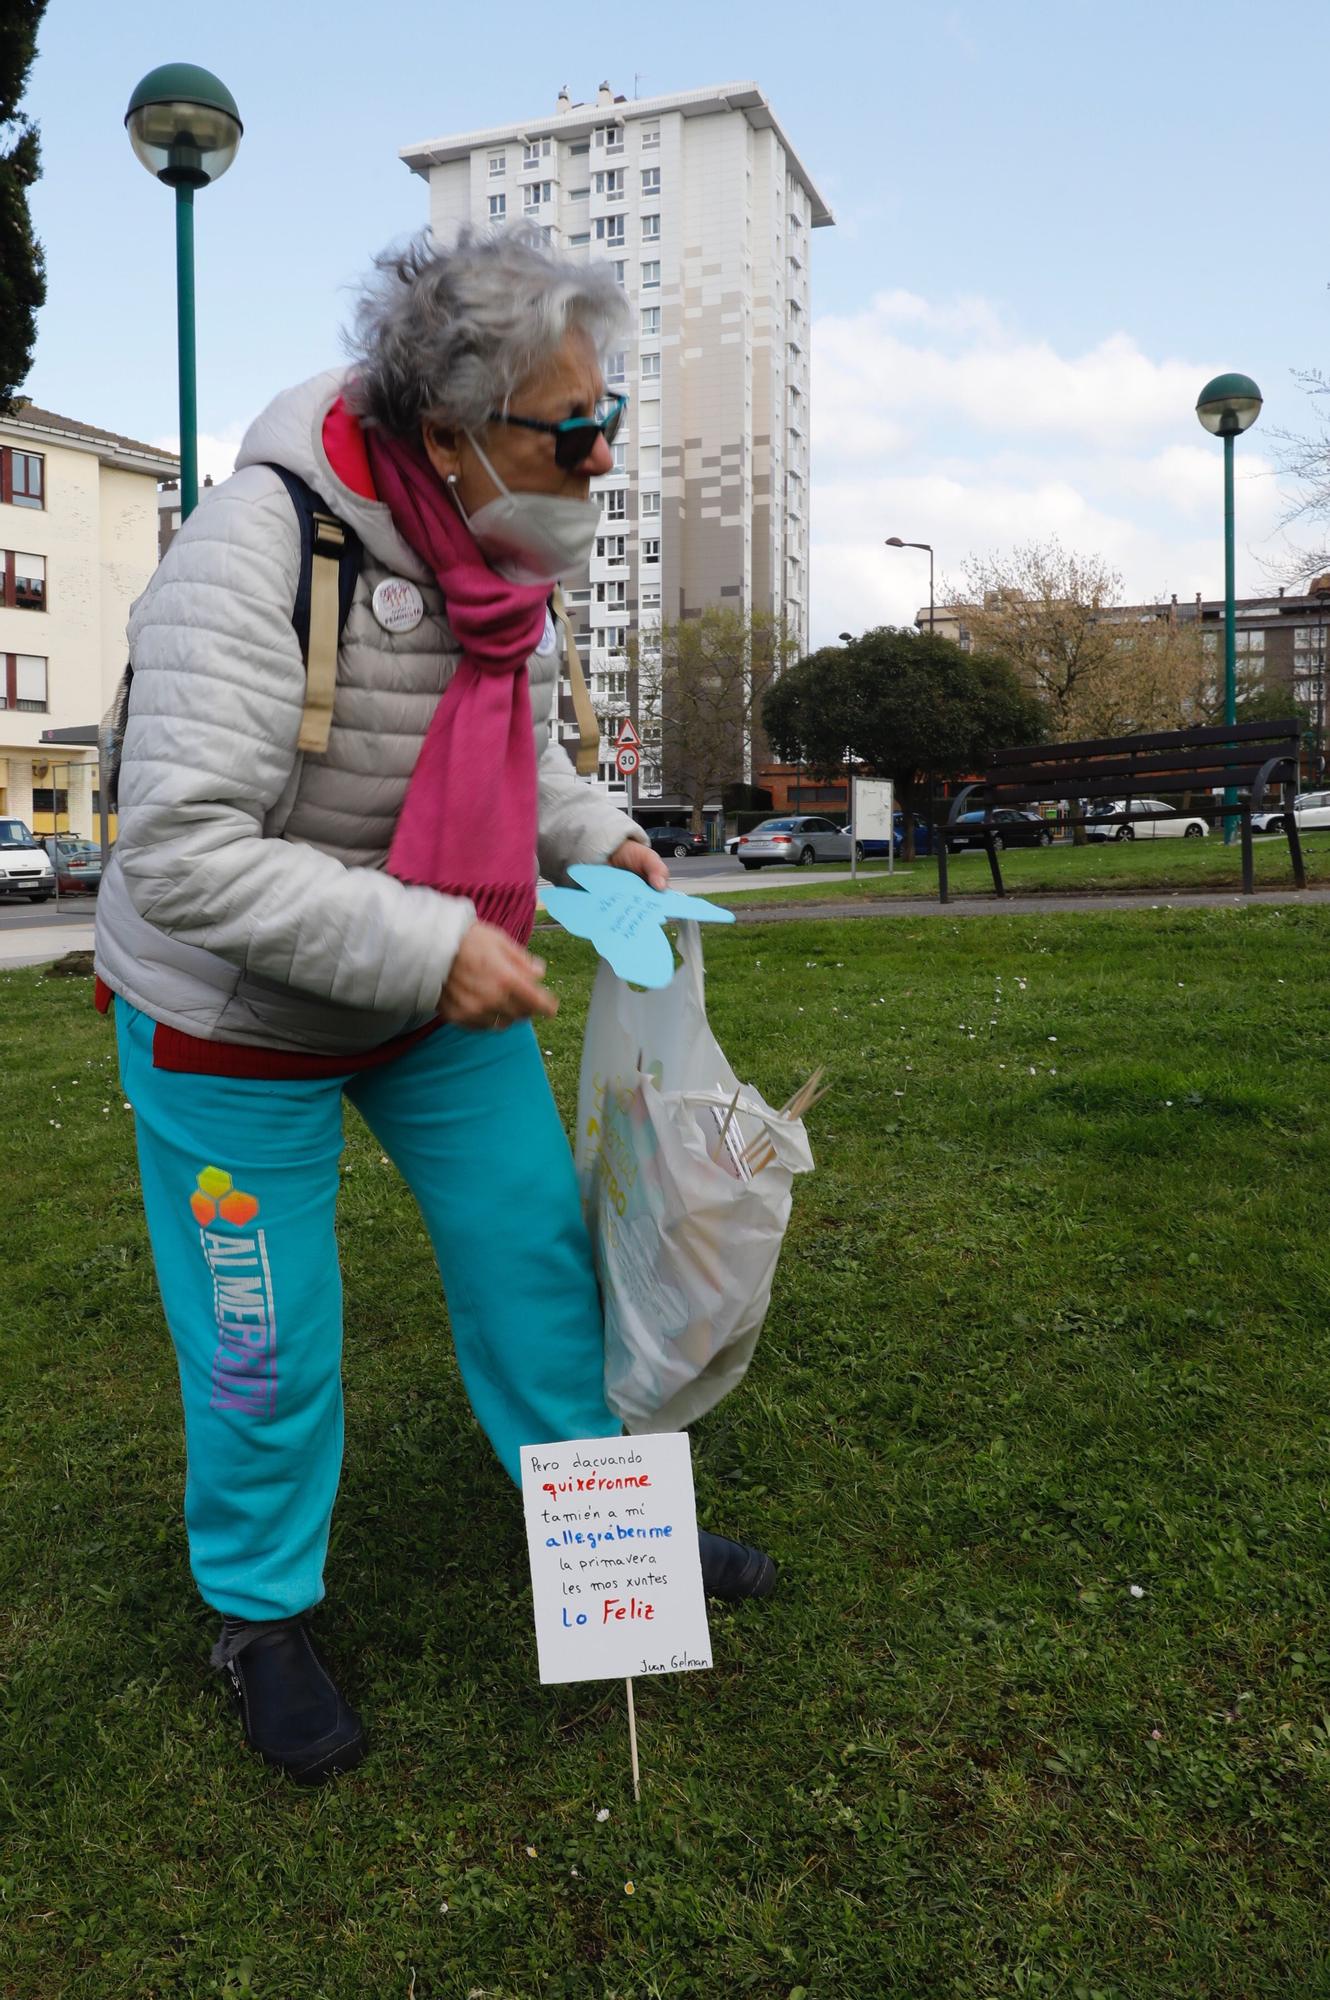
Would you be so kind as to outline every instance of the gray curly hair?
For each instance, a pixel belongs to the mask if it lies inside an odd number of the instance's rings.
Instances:
[[[467,225],[450,248],[439,247],[425,231],[402,249],[387,250],[374,259],[377,275],[363,289],[346,344],[357,366],[346,393],[354,411],[396,437],[414,437],[426,418],[463,430],[478,430],[528,376],[555,351],[571,328],[583,329],[600,353],[628,317],[624,297],[610,269],[559,256],[527,226],[487,232]]]

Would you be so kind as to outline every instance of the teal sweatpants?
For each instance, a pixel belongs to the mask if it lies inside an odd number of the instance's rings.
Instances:
[[[522,1444],[617,1434],[621,1428],[604,1403],[601,1308],[569,1149],[529,1023],[493,1033],[443,1027],[388,1064],[348,1076],[280,1081],[182,1074],[153,1068],[153,1021],[117,998],[114,1006],[122,1079],[135,1119],[144,1204],[163,1304],[179,1365],[187,1453],[185,1512],[193,1573],[205,1600],[224,1615],[257,1620],[294,1615],[318,1602],[344,1440],[341,1382],[342,1294],[334,1229],[344,1096],[356,1106],[409,1185],[425,1220],[441,1273],[459,1365],[475,1413],[514,1480]]]

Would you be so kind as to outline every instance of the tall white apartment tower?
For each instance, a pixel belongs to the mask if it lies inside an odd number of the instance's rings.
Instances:
[[[713,604],[783,614],[799,651],[808,645],[809,232],[834,220],[758,87],[746,82],[629,101],[602,85],[594,103],[576,104],[562,91],[552,116],[412,145],[400,157],[429,183],[431,230],[445,243],[462,223],[533,222],[553,245],[611,263],[632,308],[627,335],[607,364],[607,386],[631,397],[612,472],[598,482],[604,521],[588,576],[568,591],[577,624],[588,634],[591,693],[602,720],[602,777],[614,790],[613,735],[629,708],[628,639],[640,633],[643,683],[650,675],[652,630]],[[639,704],[644,740],[639,798],[660,797],[662,776],[660,705],[644,698]]]

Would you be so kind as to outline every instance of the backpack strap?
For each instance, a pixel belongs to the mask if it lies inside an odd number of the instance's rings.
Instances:
[[[285,467],[271,464],[292,500],[300,533],[300,565],[292,621],[306,666],[306,696],[296,748],[302,752],[320,754],[328,750],[340,639],[351,606],[362,559],[360,538],[343,522],[333,515],[305,481]]]
[[[561,590],[556,585],[551,602],[554,615],[562,627],[572,696],[579,732],[579,746],[575,761],[576,772],[581,776],[595,776],[599,768],[600,746],[600,725],[590,698],[571,624]]]

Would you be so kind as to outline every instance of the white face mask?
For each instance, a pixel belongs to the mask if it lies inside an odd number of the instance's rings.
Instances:
[[[454,488],[450,489],[477,543],[498,574],[517,584],[549,584],[587,563],[602,519],[599,502],[589,497],[583,500],[543,493],[512,493],[506,486],[475,437],[466,434],[501,495],[468,515]]]

